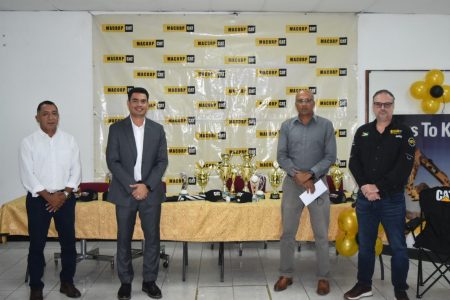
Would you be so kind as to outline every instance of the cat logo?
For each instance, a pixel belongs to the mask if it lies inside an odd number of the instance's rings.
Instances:
[[[312,86],[310,87],[304,86],[301,86],[297,87],[286,87],[286,95],[296,95],[299,91],[304,90],[308,90],[313,94],[315,95],[317,92],[317,88]]]
[[[256,69],[257,78],[258,77],[283,77],[287,76],[287,69],[280,69],[275,68],[271,69]]]
[[[164,46],[164,40],[133,40],[133,48],[163,48]]]
[[[347,107],[347,99],[339,99],[339,107]]]
[[[259,169],[271,169],[273,165],[273,161],[257,161],[256,163],[256,167]]]
[[[307,25],[296,24],[292,25],[286,25],[286,32],[289,33],[316,33],[317,31],[317,25]]]
[[[195,86],[166,86],[164,88],[165,90],[165,94],[195,94]]]
[[[195,55],[164,55],[163,57],[164,63],[194,63],[195,61]]]
[[[120,55],[103,55],[103,63],[134,63],[134,55],[124,55],[118,54]]]
[[[317,56],[315,55],[290,55],[286,56],[286,63],[289,64],[316,64],[317,62]]]
[[[278,130],[256,130],[256,138],[278,138],[279,132]]]
[[[317,37],[316,41],[318,46],[334,46],[347,45],[347,41],[348,41],[347,37]]]
[[[102,31],[105,32],[133,32],[133,24],[102,24]]]
[[[437,189],[436,192],[436,201],[449,202],[450,202],[450,191],[448,190]]]
[[[115,123],[124,119],[126,118],[123,116],[109,116],[111,117],[106,117],[104,120],[105,125],[111,125]]]
[[[224,63],[227,64],[255,64],[256,62],[256,57],[254,56],[225,56],[224,59]]]
[[[195,74],[194,77],[199,78],[225,78],[225,70],[195,70],[194,73]]]
[[[104,86],[104,93],[107,94],[127,94],[129,90],[130,90],[135,87],[133,86]]]
[[[194,47],[202,47],[200,48],[209,47],[217,47],[217,48],[221,47],[225,47],[225,40],[221,39],[222,40],[208,39],[198,39],[194,40]]]
[[[142,78],[161,79],[165,78],[165,71],[163,70],[134,70],[133,75],[134,73],[134,78]]]
[[[287,41],[286,38],[256,38],[255,41],[256,46],[285,46],[287,45]]]
[[[286,106],[286,100],[284,99],[277,100],[275,99],[265,99],[263,100],[256,100],[256,108],[285,108]]]
[[[166,32],[194,32],[195,29],[194,24],[163,24],[163,31]]]
[[[239,25],[235,26],[224,26],[224,33],[227,34],[241,34],[245,33],[254,34],[256,31],[256,26],[254,25]]]
[[[192,176],[194,177],[188,177],[188,184],[191,185],[195,185],[197,184],[196,177]]]
[[[339,165],[338,163],[339,167],[340,168],[346,168],[347,166],[347,161],[345,160],[339,160]]]
[[[159,101],[157,104],[157,109],[164,110],[165,108],[165,102],[163,101]]]
[[[196,121],[195,116],[188,116],[187,119],[188,124],[191,125],[195,125]]]
[[[347,135],[347,130],[345,129],[337,129],[339,130],[335,130],[335,136],[340,137],[346,137]]]

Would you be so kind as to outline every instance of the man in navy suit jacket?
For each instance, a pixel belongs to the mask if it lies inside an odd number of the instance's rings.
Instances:
[[[118,299],[124,300],[131,298],[131,285],[134,274],[132,265],[131,246],[136,217],[138,211],[145,240],[142,290],[151,297],[157,299],[163,297],[156,283],[159,268],[161,203],[165,200],[164,186],[161,180],[168,164],[167,147],[166,137],[163,126],[147,118],[146,114],[149,106],[148,102],[149,94],[144,88],[135,87],[129,91],[127,104],[130,114],[127,118],[110,126],[106,154],[107,165],[112,174],[109,192],[109,199],[116,204],[116,217],[118,229],[117,242],[117,268],[121,286],[118,292]]]

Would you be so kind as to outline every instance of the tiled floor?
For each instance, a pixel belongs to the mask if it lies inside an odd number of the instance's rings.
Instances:
[[[268,242],[268,249],[263,249],[263,243],[245,243],[243,255],[239,256],[237,243],[225,244],[225,273],[224,282],[220,282],[220,269],[218,265],[218,245],[212,249],[208,243],[189,243],[189,262],[186,281],[182,282],[182,243],[164,242],[167,252],[170,256],[170,266],[166,269],[161,266],[158,281],[163,293],[163,299],[203,299],[207,300],[254,299],[343,299],[342,294],[354,285],[356,273],[356,256],[350,258],[334,255],[334,248],[330,246],[331,266],[331,293],[326,296],[318,296],[315,292],[316,285],[315,270],[315,255],[313,243],[302,243],[302,251],[296,254],[296,271],[293,285],[283,292],[273,292],[273,285],[278,277],[279,249],[279,242]],[[0,299],[16,300],[26,300],[29,296],[29,287],[24,283],[28,242],[10,242],[0,245]],[[76,285],[82,293],[82,299],[116,299],[117,290],[120,284],[117,275],[107,262],[83,261],[78,264],[75,280]],[[48,242],[45,253],[47,264],[44,277],[45,287],[44,291],[45,299],[69,299],[59,293],[59,276],[60,266],[55,267],[53,260],[53,253],[59,250],[59,243]],[[373,286],[374,296],[367,299],[394,299],[390,278],[389,256],[384,256],[385,264],[385,280],[380,280],[380,265],[376,264]],[[135,277],[133,284],[132,300],[149,299],[141,290],[142,274],[142,258],[134,259]],[[424,299],[449,299],[450,286],[443,282],[438,284],[424,296]],[[417,270],[417,261],[411,261],[408,282],[411,287],[408,293],[411,299],[415,298],[415,286]],[[99,246],[102,254],[115,254],[115,242],[96,242],[88,242],[88,248]],[[428,263],[424,270],[429,271]],[[136,243],[136,248],[141,244]]]

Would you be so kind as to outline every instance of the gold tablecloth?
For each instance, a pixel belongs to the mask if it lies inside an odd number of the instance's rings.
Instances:
[[[168,202],[162,204],[161,227],[161,240],[167,240],[193,242],[211,242],[279,240],[282,230],[280,200],[264,200],[259,202],[241,204],[233,203],[200,201]],[[77,202],[76,209],[76,236],[80,239],[116,239],[115,205],[105,201],[92,201],[90,202]],[[28,235],[26,210],[25,205],[25,196],[3,204],[0,211],[0,233],[12,235]],[[295,239],[301,241],[310,241],[314,240],[309,218],[309,211],[305,209],[302,215],[300,225]],[[335,240],[338,229],[337,219],[340,212],[350,207],[349,203],[344,204],[331,205],[330,217],[329,240]],[[138,240],[143,239],[139,218],[136,223],[133,239]],[[52,220],[48,237],[58,237]]]

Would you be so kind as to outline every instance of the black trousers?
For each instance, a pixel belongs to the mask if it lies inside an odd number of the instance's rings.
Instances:
[[[45,262],[44,251],[51,219],[54,219],[59,238],[59,242],[61,247],[61,261],[62,269],[60,273],[60,278],[61,282],[73,283],[73,279],[76,268],[75,226],[75,208],[76,200],[72,193],[62,207],[55,213],[48,212],[46,209],[46,201],[41,197],[34,197],[28,192],[26,200],[26,205],[28,220],[28,229],[30,241],[28,259],[28,266],[30,278],[29,284],[32,289],[40,289],[44,287],[44,283],[41,281],[44,271]]]

